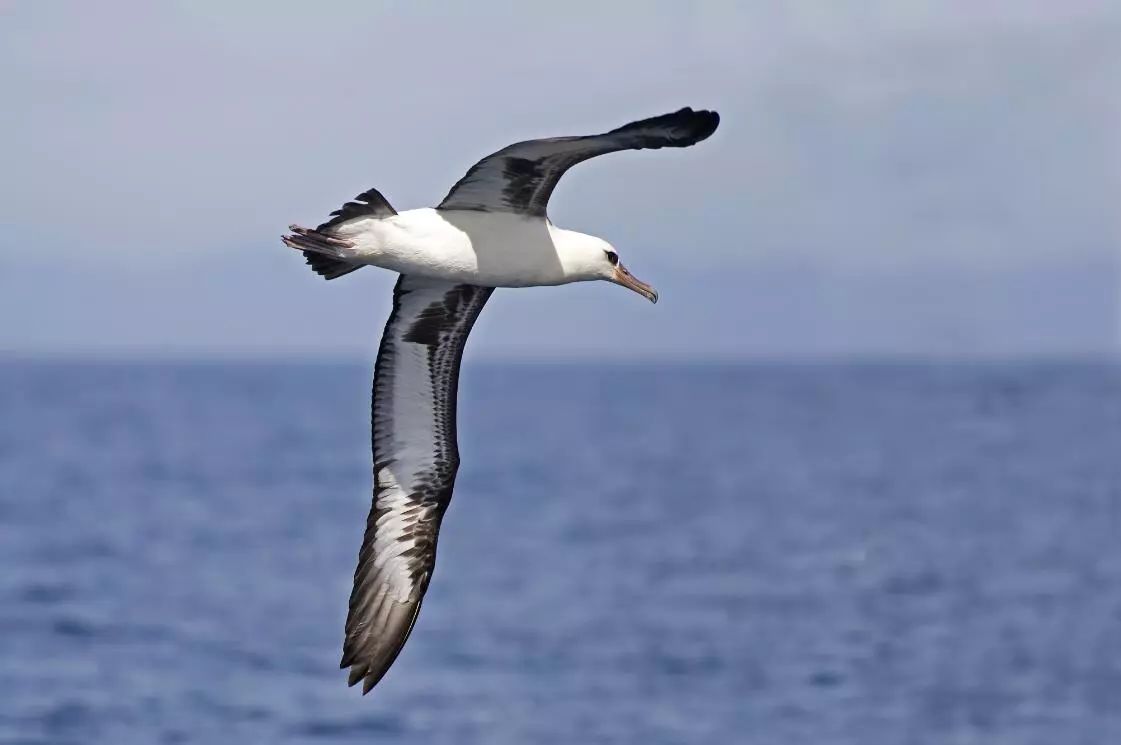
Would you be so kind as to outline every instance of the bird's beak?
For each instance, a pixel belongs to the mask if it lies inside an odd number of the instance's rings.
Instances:
[[[612,281],[615,283],[632,290],[644,296],[653,303],[656,303],[658,299],[658,294],[654,288],[636,278],[620,263],[616,265]]]

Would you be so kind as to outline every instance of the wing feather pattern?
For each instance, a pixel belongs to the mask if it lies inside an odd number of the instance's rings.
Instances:
[[[392,313],[384,330],[375,367],[372,401],[372,444],[374,460],[374,495],[355,574],[348,615],[341,668],[350,668],[349,685],[363,681],[363,694],[369,691],[389,669],[411,632],[433,571],[440,523],[451,497],[459,461],[456,437],[456,406],[459,369],[466,338],[493,289],[402,275],[395,288]]]
[[[684,108],[675,112],[631,123],[599,135],[537,139],[513,144],[479,161],[453,187],[438,208],[444,210],[507,211],[545,218],[548,200],[558,181],[568,168],[592,157],[623,150],[691,146],[711,135],[719,124],[717,112]]]

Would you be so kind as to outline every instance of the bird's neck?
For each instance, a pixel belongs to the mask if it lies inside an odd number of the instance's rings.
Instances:
[[[560,283],[564,283],[599,279],[599,265],[603,252],[601,248],[602,241],[596,237],[576,231],[568,230],[551,226],[553,242],[563,279]]]

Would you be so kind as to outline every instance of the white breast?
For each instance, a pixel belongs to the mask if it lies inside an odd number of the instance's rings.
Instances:
[[[352,238],[356,244],[356,260],[406,274],[488,286],[527,286],[564,283],[565,274],[557,255],[554,238],[555,229],[545,220],[506,213],[474,211],[448,211],[426,208],[402,212],[390,218],[357,220],[344,226],[338,231],[340,236]]]

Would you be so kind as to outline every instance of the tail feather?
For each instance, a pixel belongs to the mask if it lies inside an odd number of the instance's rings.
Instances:
[[[351,264],[347,262],[329,258],[323,255],[309,251],[303,251],[307,264],[318,274],[328,280],[334,279],[359,269],[362,265]]]
[[[347,250],[355,247],[352,242],[337,236],[337,228],[348,221],[363,217],[380,219],[395,216],[396,212],[376,189],[369,189],[333,212],[331,218],[313,230],[296,225],[289,226],[292,234],[283,236],[282,240],[286,245],[303,253],[309,266],[318,274],[329,280],[345,275],[363,266],[347,260]]]
[[[327,233],[302,227],[298,225],[289,225],[292,234],[281,237],[284,243],[290,247],[338,258],[341,253],[340,249],[348,249],[353,248],[353,242],[348,240],[336,237]]]
[[[377,189],[372,188],[356,196],[353,201],[347,202],[339,209],[332,212],[331,219],[318,226],[316,230],[327,231],[336,226],[356,218],[363,217],[384,218],[393,216],[398,214],[385,198]]]
[[[309,266],[318,274],[329,280],[345,275],[363,266],[362,264],[355,264],[340,257],[341,249],[351,248],[353,244],[349,241],[332,236],[317,230],[312,230],[296,225],[291,225],[292,234],[283,236],[282,240],[286,245],[303,253]]]

